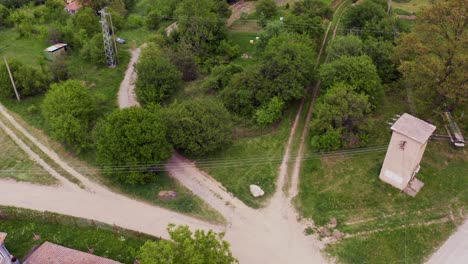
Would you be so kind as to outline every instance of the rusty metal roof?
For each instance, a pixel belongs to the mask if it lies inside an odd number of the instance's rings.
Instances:
[[[44,242],[44,243],[31,253],[23,263],[24,264],[121,264],[120,262],[97,256],[91,254],[68,248],[48,242]]]
[[[425,143],[436,129],[434,125],[428,123],[420,119],[406,113],[404,113],[394,124],[391,128],[392,130],[402,134],[416,141],[421,143]]]

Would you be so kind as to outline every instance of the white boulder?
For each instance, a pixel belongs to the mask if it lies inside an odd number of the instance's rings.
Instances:
[[[251,184],[253,185],[250,185],[250,190],[251,194],[255,197],[259,197],[264,195],[264,192],[259,186],[255,185]]]

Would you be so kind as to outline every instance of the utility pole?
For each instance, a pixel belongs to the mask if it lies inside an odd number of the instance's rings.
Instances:
[[[5,56],[4,57],[5,65],[6,65],[9,75],[14,91],[18,101],[21,101],[20,96],[17,90],[14,80],[13,76],[9,67],[9,65]]]
[[[117,63],[116,58],[115,60],[116,49],[115,40],[114,38],[114,43],[112,43],[109,26],[107,20],[107,16],[110,16],[110,14],[106,12],[105,8],[100,11],[99,12],[101,16],[101,20],[100,21],[102,28],[103,37],[105,53],[106,57],[107,64],[111,67],[114,67]],[[113,28],[111,28],[113,34]]]

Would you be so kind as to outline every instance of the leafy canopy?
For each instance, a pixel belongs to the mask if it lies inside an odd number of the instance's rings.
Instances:
[[[320,73],[320,77],[325,87],[330,87],[334,84],[340,82],[344,82],[350,85],[359,93],[363,93],[369,96],[369,101],[375,106],[378,101],[383,95],[383,87],[379,76],[376,67],[369,56],[365,55],[356,57],[343,56],[337,60],[331,62],[327,64],[322,65],[319,71]]]
[[[449,109],[466,104],[468,92],[467,84],[468,68],[468,50],[467,9],[466,0],[445,0],[437,2],[419,13],[414,31],[401,37],[396,50],[396,56],[401,62],[399,69],[408,85],[414,92],[417,106],[423,111],[430,109],[435,106],[441,108],[446,104]]]
[[[120,110],[117,110],[110,114],[104,122],[100,124],[96,131],[97,137],[97,156],[98,162],[104,166],[118,166],[121,168],[111,175],[117,178],[119,181],[130,184],[141,184],[150,181],[156,174],[148,173],[141,173],[132,171],[132,166],[139,164],[144,164],[150,166],[165,161],[171,157],[172,153],[172,148],[167,139],[167,130],[165,121],[160,114],[161,110],[159,107],[153,107],[152,111],[138,107],[131,107]]]
[[[150,44],[142,50],[142,53],[139,61],[136,66],[136,71],[138,74],[138,78],[136,82],[136,94],[140,103],[145,104],[162,102],[173,94],[173,92],[182,84],[182,73],[178,70],[176,66],[172,64],[166,53],[153,44]]]
[[[90,132],[95,122],[97,115],[97,107],[89,89],[83,86],[79,80],[69,80],[68,81],[51,85],[51,89],[47,92],[44,100],[42,104],[42,111],[47,123],[52,130],[53,137],[68,144],[76,150],[80,151],[89,148],[91,140]]]
[[[171,224],[168,228],[168,232],[170,236],[171,240],[148,241],[141,247],[138,257],[141,264],[156,264],[179,263],[204,264],[230,264],[239,262],[231,255],[229,243],[223,240],[224,233],[216,233],[211,230],[207,232],[200,230],[193,232],[186,226],[180,226],[176,227]]]
[[[175,148],[189,155],[200,156],[216,151],[228,145],[231,141],[231,122],[229,113],[222,104],[216,101],[208,99],[202,100],[193,100],[180,103],[176,102],[169,107],[166,118],[169,123],[169,137]]]

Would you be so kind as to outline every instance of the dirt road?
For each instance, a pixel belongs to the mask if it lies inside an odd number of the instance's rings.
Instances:
[[[465,223],[459,227],[457,231],[448,239],[436,253],[434,253],[426,264],[460,264],[467,263],[468,259],[468,220],[465,220]]]
[[[118,97],[118,102],[119,108],[124,108],[134,106],[138,106],[139,104],[136,98],[135,92],[134,91],[137,75],[134,69],[134,67],[138,60],[141,50],[141,48],[144,46],[131,50],[131,59],[126,70],[124,79],[121,83],[119,90]]]

